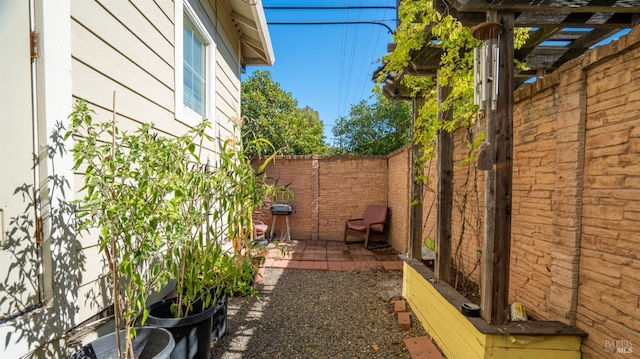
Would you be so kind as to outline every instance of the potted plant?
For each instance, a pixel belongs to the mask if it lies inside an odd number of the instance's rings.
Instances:
[[[152,125],[146,124],[133,133],[124,132],[115,126],[115,121],[105,122],[93,122],[92,113],[85,102],[77,101],[70,117],[71,125],[64,138],[74,137],[75,143],[71,150],[74,160],[73,170],[84,173],[83,198],[78,201],[78,216],[81,230],[99,230],[99,248],[105,259],[110,273],[115,327],[114,340],[117,357],[134,358],[134,345],[131,340],[136,336],[135,322],[140,315],[143,324],[148,316],[146,302],[149,295],[166,285],[168,276],[162,260],[158,256],[165,244],[164,234],[161,229],[166,220],[166,213],[171,212],[171,203],[165,200],[176,195],[176,189],[166,184],[171,182],[173,174],[166,170],[166,164],[178,159],[169,139],[158,138],[152,131]],[[123,335],[115,335],[122,327]]]
[[[243,154],[242,146],[233,146],[231,139],[222,143],[219,163],[215,166],[204,164],[200,157],[204,141],[213,142],[205,133],[210,124],[206,120],[190,132],[189,136],[178,138],[186,159],[173,165],[176,175],[175,186],[180,189],[180,195],[172,198],[173,216],[167,225],[167,248],[164,260],[168,272],[176,282],[176,296],[152,305],[150,309],[149,324],[161,326],[173,332],[177,344],[171,357],[209,358],[211,333],[218,339],[224,332],[226,320],[226,295],[242,294],[248,298],[256,295],[252,280],[258,268],[250,259],[248,240],[240,239],[242,235],[250,233],[252,212],[260,202],[255,199],[262,198],[277,190],[277,186],[264,182],[256,183],[257,175]],[[223,249],[228,238],[233,238],[233,248]],[[196,333],[193,340],[184,339],[191,333]],[[260,140],[260,144],[268,146],[267,140]]]
[[[220,221],[222,217],[219,196],[222,184],[220,173],[217,168],[203,163],[200,159],[204,141],[211,142],[205,131],[210,127],[208,121],[203,121],[186,135],[175,139],[183,156],[182,160],[171,164],[175,176],[171,185],[175,187],[178,194],[169,200],[172,210],[165,225],[166,239],[166,250],[163,257],[167,272],[175,282],[176,296],[151,305],[150,309],[149,324],[168,329],[174,336],[177,343],[171,358],[208,358],[210,354],[210,346],[212,329],[212,318],[216,312],[225,311],[223,293],[222,283],[226,280],[224,274],[232,264],[229,260],[234,254],[223,249],[222,234],[224,229]]]
[[[256,173],[246,157],[242,146],[229,141],[223,143],[218,164],[210,165],[200,159],[205,147],[215,143],[206,133],[211,124],[204,120],[185,134],[177,137],[161,136],[154,132],[152,124],[144,124],[133,133],[124,132],[115,125],[115,121],[94,123],[86,103],[78,102],[71,118],[71,125],[66,137],[73,136],[77,141],[72,149],[75,170],[84,172],[84,197],[80,203],[79,218],[84,228],[100,228],[100,249],[105,256],[111,274],[116,328],[124,327],[124,350],[126,355],[132,355],[131,340],[135,335],[134,323],[139,318],[140,322],[169,328],[176,340],[172,357],[208,357],[210,342],[211,318],[225,303],[225,295],[239,292],[250,297],[256,295],[252,285],[256,267],[251,260],[247,236],[251,231],[251,214],[264,199],[280,190],[277,185],[267,184],[261,171],[276,155],[270,157]],[[146,308],[147,297],[167,284],[174,280],[177,296]],[[191,348],[192,339],[183,341],[184,334],[192,331],[182,327],[194,324],[202,334],[199,349]],[[260,146],[271,145],[265,140],[257,140],[251,145]],[[233,244],[231,249],[225,249],[224,244],[231,237]],[[224,328],[217,328],[219,336]]]

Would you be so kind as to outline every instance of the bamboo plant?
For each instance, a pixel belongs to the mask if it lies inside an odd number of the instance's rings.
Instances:
[[[255,269],[250,257],[248,236],[251,232],[251,214],[270,196],[286,190],[273,184],[268,184],[262,170],[276,155],[271,156],[256,173],[242,145],[227,141],[222,144],[218,162],[211,165],[201,159],[205,147],[216,143],[206,134],[211,124],[204,120],[184,135],[175,137],[157,135],[152,124],[143,124],[136,131],[129,133],[116,126],[115,121],[98,122],[93,120],[93,113],[84,102],[78,100],[70,117],[71,124],[66,136],[76,139],[73,148],[74,170],[84,174],[83,197],[79,202],[78,216],[83,230],[99,230],[99,247],[106,260],[112,283],[116,330],[123,326],[125,332],[124,355],[132,355],[131,338],[135,336],[134,325],[139,318],[142,325],[148,316],[147,299],[151,293],[167,285],[170,279],[175,280],[177,298],[172,310],[176,317],[187,316],[198,302],[205,308],[213,305],[223,292],[247,294],[256,294],[251,285]],[[270,146],[268,141],[259,138],[250,146]],[[224,242],[231,239],[233,250],[224,250]]]

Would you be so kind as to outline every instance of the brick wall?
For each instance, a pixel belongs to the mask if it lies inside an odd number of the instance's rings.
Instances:
[[[309,239],[313,238],[313,234],[318,231],[311,219],[317,214],[314,212],[313,201],[317,196],[317,169],[314,169],[314,164],[317,159],[311,156],[302,156],[300,157],[279,157],[267,167],[266,172],[269,178],[281,185],[288,185],[288,187],[294,194],[294,199],[287,202],[292,204],[295,211],[289,218],[292,234],[292,238],[299,239]],[[284,233],[286,228],[285,218],[277,215],[274,230],[274,234],[281,238]],[[269,225],[269,232],[272,228],[272,218],[268,203],[262,211],[262,221]]]
[[[611,44],[591,51],[583,57],[566,64],[562,68],[515,93],[514,120],[513,185],[510,287],[509,300],[523,302],[532,318],[539,320],[556,320],[579,327],[589,334],[583,345],[583,358],[609,358],[612,354],[605,351],[605,345],[626,340],[640,346],[640,225],[640,106],[640,28],[636,28],[630,34]],[[469,133],[461,130],[454,133],[454,198],[452,228],[452,248],[454,259],[473,280],[479,281],[479,272],[475,266],[483,239],[482,225],[484,196],[483,171],[477,173],[462,160],[468,157]],[[430,185],[425,192],[424,236],[435,237],[435,195]],[[433,162],[427,166],[434,175]]]
[[[462,272],[472,280],[479,283],[480,277],[480,264],[484,230],[482,225],[484,197],[484,183],[483,172],[476,169],[474,161],[468,160],[477,154],[471,150],[471,140],[479,134],[482,127],[478,126],[456,132],[453,138],[454,150],[454,169],[453,188],[454,192],[452,222],[452,262],[458,271]]]
[[[511,265],[509,299],[523,303],[531,317],[540,320],[556,320],[577,326],[590,334],[583,346],[583,358],[607,358],[612,355],[604,350],[606,343],[628,340],[640,346],[640,227],[637,223],[640,219],[640,127],[640,28],[635,28],[630,34],[611,44],[597,49],[565,65],[558,71],[515,93]],[[469,156],[469,132],[461,130],[454,133],[454,198],[452,228],[452,248],[454,260],[474,281],[479,281],[477,249],[483,246],[482,222],[484,197],[483,171],[477,172],[462,161]],[[424,236],[435,237],[435,194],[430,185],[425,192]],[[434,175],[433,162],[427,166]]]
[[[549,292],[552,270],[563,270],[551,267],[551,248],[554,237],[553,224],[556,215],[553,204],[556,187],[557,147],[556,128],[560,115],[556,110],[559,103],[559,90],[557,84],[547,87],[541,88],[525,100],[517,101],[514,110],[514,141],[511,262],[510,283],[510,301],[522,301],[529,315],[535,318],[547,318],[549,310]],[[549,77],[539,83],[548,83]]]
[[[640,350],[640,157],[640,29],[637,27],[632,33],[610,46],[592,52],[583,61],[586,95],[584,183],[582,214],[582,234],[580,250],[580,279],[577,314],[578,325],[590,333],[589,339],[585,342],[587,357],[600,358],[610,357],[602,351],[605,340],[631,340],[635,345],[634,354]]]
[[[583,344],[583,358],[609,358],[612,354],[604,350],[607,343],[627,340],[638,345],[640,338],[640,266],[638,251],[640,244],[640,204],[640,129],[640,28],[636,28],[630,34],[611,44],[598,48],[567,64],[554,73],[515,93],[513,207],[510,299],[523,302],[536,319],[557,320],[578,326],[590,335]]]
[[[408,252],[410,181],[410,147],[406,146],[387,156],[289,156],[279,157],[266,168],[267,176],[281,185],[288,184],[296,197],[290,201],[296,212],[289,217],[293,238],[304,240],[327,240],[342,241],[346,219],[362,217],[367,204],[385,204],[391,209],[391,222],[387,238],[393,247],[401,253]],[[281,236],[285,228],[284,217],[276,217],[275,235]],[[271,226],[272,218],[267,204],[259,216],[261,220]]]
[[[388,188],[387,192],[388,200],[388,205],[392,211],[391,229],[389,239],[394,248],[402,253],[408,253],[408,241],[410,210],[409,203],[411,183],[410,172],[406,170],[410,167],[410,146],[406,146],[398,150],[388,156]]]
[[[361,218],[368,204],[380,204],[387,205],[387,162],[384,156],[378,157],[331,157],[323,158],[320,162],[320,187],[318,204],[320,213],[319,218],[319,224],[321,229],[319,238],[327,240],[342,240],[346,220],[353,218]]]
[[[293,238],[307,240],[329,240],[342,241],[346,219],[362,217],[367,204],[387,204],[387,158],[382,156],[341,157],[335,156],[287,156],[278,158],[266,168],[267,175],[282,184],[287,184],[296,196],[290,203],[296,211],[289,217]],[[284,217],[278,215],[275,228],[276,234],[280,235],[285,228]],[[271,226],[272,218],[269,209],[265,208],[262,212],[262,220]]]

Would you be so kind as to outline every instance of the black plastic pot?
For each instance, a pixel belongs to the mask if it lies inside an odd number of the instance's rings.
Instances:
[[[224,335],[226,331],[227,319],[227,295],[225,292],[218,300],[216,304],[212,318],[212,339],[218,340]]]
[[[140,359],[168,359],[174,347],[174,340],[172,334],[163,328],[145,327],[136,328],[137,335],[132,341],[134,356]],[[117,354],[115,348],[116,346],[115,333],[112,333],[95,340],[80,349],[80,350],[70,357],[70,359],[117,359]],[[121,343],[124,343],[124,332],[120,331]]]
[[[175,346],[170,356],[171,359],[210,359],[210,346],[212,339],[212,319],[217,306],[212,306],[203,310],[201,304],[195,304],[193,312],[188,317],[177,318],[173,317],[170,308],[176,299],[172,298],[153,304],[149,309],[150,313],[146,323],[150,325],[167,329],[173,336],[175,342]]]

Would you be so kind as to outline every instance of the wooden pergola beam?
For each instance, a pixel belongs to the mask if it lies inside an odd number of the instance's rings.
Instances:
[[[485,205],[485,244],[483,250],[483,262],[481,280],[481,315],[489,324],[506,324],[508,320],[509,306],[508,300],[509,288],[510,256],[512,201],[513,133],[513,96],[514,74],[513,48],[514,34],[514,14],[510,12],[489,12],[489,20],[498,22],[502,27],[503,32],[496,42],[499,49],[499,67],[497,101],[495,111],[487,110],[487,131],[486,136],[492,156],[494,165],[492,169],[484,172],[486,176]]]
[[[632,27],[634,14],[630,13],[585,13],[551,12],[531,12],[527,13],[522,13],[515,21],[515,27],[557,26],[571,28],[614,28],[619,29],[627,27]]]
[[[560,66],[566,62],[582,54],[589,48],[602,40],[607,38],[617,32],[619,30],[601,29],[593,29],[590,33],[579,38],[574,41],[569,45],[569,49],[551,66],[556,68]]]
[[[437,151],[436,216],[436,259],[434,267],[435,274],[435,278],[449,283],[451,279],[452,217],[453,209],[453,152],[454,147],[452,135],[449,131],[441,128],[437,133]],[[443,109],[443,104],[451,92],[451,88],[447,86],[445,87],[440,86],[440,81],[438,81],[437,88],[438,121],[453,121],[453,108]]]
[[[534,6],[526,8],[521,7],[520,10],[515,10],[515,27],[543,27],[550,26],[584,28],[618,28],[633,27],[639,11],[637,7],[623,7],[624,11],[619,11],[620,7],[608,7],[603,11],[596,11],[594,7],[585,8],[573,7],[554,7]],[[465,26],[474,26],[486,20],[486,12],[492,6],[484,3],[478,11],[459,10],[455,6],[455,1],[443,0],[433,0],[433,7],[443,15],[450,15],[458,20]]]
[[[537,47],[543,42],[547,40],[552,36],[558,33],[562,29],[558,27],[541,27],[532,32],[524,45],[520,49],[516,50],[515,55],[516,58],[523,59]]]
[[[602,12],[633,13],[638,10],[630,5],[629,1],[619,0],[592,0],[585,4],[578,4],[574,1],[542,0],[535,1],[527,0],[493,0],[489,2],[485,0],[445,0],[457,10],[463,12],[481,12],[486,11],[513,12],[533,12],[537,11],[558,12],[589,12],[593,13]]]
[[[412,141],[411,146],[411,191],[410,214],[410,233],[409,237],[410,257],[418,260],[422,260],[422,248],[423,244],[422,237],[423,196],[423,184],[416,172],[416,168],[415,164],[417,160],[422,154],[422,145]],[[413,99],[413,111],[412,116],[414,128],[415,128],[415,122],[418,117],[419,111],[424,104],[424,99],[419,96]]]
[[[481,312],[487,323],[502,324],[508,322],[509,302],[508,304],[512,205],[513,131],[513,90],[528,77],[543,74],[584,53],[590,46],[620,30],[640,24],[640,7],[628,5],[628,0],[591,0],[582,6],[570,1],[550,0],[531,1],[527,0],[434,0],[433,5],[440,13],[453,16],[467,26],[473,26],[486,21],[495,21],[501,24],[503,31],[500,37],[487,41],[498,43],[500,60],[498,81],[499,85],[496,110],[487,110],[486,118],[487,122],[486,135],[494,165],[492,169],[485,172],[485,236],[481,280]],[[438,132],[438,171],[437,248],[436,277],[446,281],[450,271],[451,208],[448,196],[453,196],[453,189],[446,189],[452,183],[448,178],[449,151],[453,148],[445,134]],[[425,31],[426,46],[413,52],[405,73],[418,75],[431,76],[439,68],[442,51],[430,41],[430,33]],[[412,173],[411,194],[412,203],[420,203],[411,206],[410,223],[410,257],[421,258],[422,240],[422,184],[416,180],[417,173]],[[411,98],[411,94],[400,82],[399,78],[384,86],[384,94],[391,99],[413,99],[414,122],[419,109],[424,102],[423,98]],[[525,46],[514,54],[514,27],[537,27]],[[514,58],[527,61],[532,70],[515,73]],[[569,41],[569,46],[539,46],[546,41]],[[412,145],[412,161],[419,157],[421,149],[414,141]],[[445,90],[438,87],[439,102],[446,96]],[[395,44],[390,44],[389,51],[395,51]],[[439,113],[443,120],[449,114]],[[583,31],[570,28],[583,28]]]

